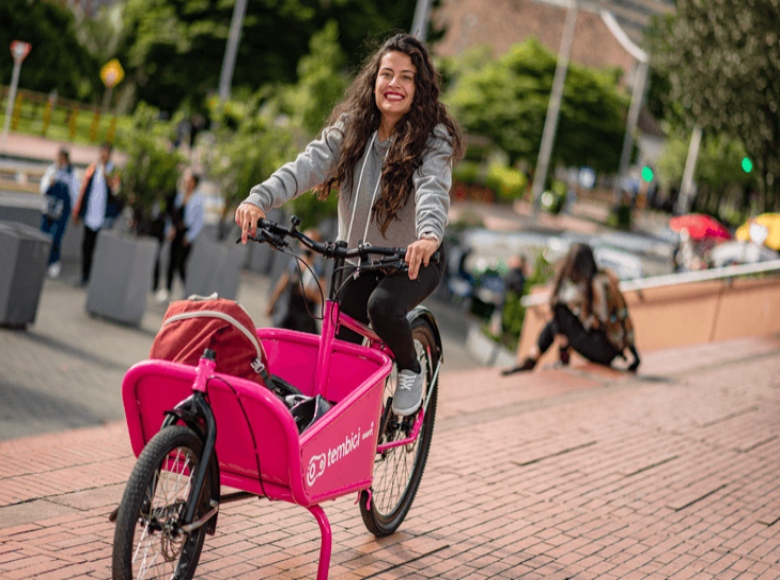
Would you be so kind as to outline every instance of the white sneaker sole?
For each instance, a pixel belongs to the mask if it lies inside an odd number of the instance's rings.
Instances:
[[[398,409],[395,405],[395,400],[392,406],[392,411],[397,415],[402,417],[406,417],[412,415],[417,412],[417,411],[421,406],[422,401],[418,401],[417,404],[412,407],[405,409]]]

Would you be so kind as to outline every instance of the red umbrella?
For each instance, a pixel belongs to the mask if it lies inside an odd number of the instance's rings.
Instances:
[[[680,231],[683,229],[687,229],[691,239],[698,241],[707,239],[728,240],[733,238],[727,227],[709,215],[703,214],[687,214],[685,215],[677,216],[670,219],[669,226],[673,231]]]

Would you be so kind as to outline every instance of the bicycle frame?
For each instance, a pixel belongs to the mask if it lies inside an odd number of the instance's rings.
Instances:
[[[344,327],[355,332],[368,340],[368,347],[385,352],[394,360],[394,356],[389,348],[375,332],[367,325],[355,319],[341,311],[337,295],[338,289],[341,285],[344,259],[336,259],[330,285],[329,296],[324,305],[323,312],[320,347],[315,380],[317,387],[317,393],[322,393],[323,378],[328,375],[331,358],[330,353],[340,327]],[[377,445],[377,452],[382,453],[392,448],[411,444],[416,440],[423,423],[429,397],[416,415],[412,429],[406,438],[388,443]],[[437,381],[442,360],[439,356],[439,364],[435,370],[431,385]]]
[[[132,367],[123,381],[123,400],[134,454],[139,455],[147,441],[161,428],[181,422],[190,427],[204,442],[203,455],[192,482],[193,488],[180,521],[180,529],[188,533],[205,526],[208,533],[214,533],[220,504],[252,496],[286,501],[306,508],[317,520],[321,533],[320,558],[316,580],[327,580],[333,533],[320,503],[350,493],[368,491],[372,482],[375,457],[391,449],[414,443],[420,432],[430,399],[430,392],[420,411],[403,428],[402,439],[379,445],[382,429],[385,384],[392,371],[393,359],[389,348],[371,328],[341,311],[337,293],[343,279],[344,258],[336,258],[328,297],[323,308],[322,331],[320,337],[282,329],[256,329],[267,348],[270,369],[283,368],[306,384],[304,391],[306,395],[334,395],[337,404],[300,436],[288,409],[271,391],[249,381],[216,373],[214,360],[204,355],[196,369],[167,361],[146,361]],[[367,339],[367,346],[356,345],[336,338],[341,327],[352,330]],[[441,343],[433,316],[420,306],[410,316],[425,316],[432,324],[441,365]],[[214,497],[200,498],[209,466]],[[195,521],[196,509],[207,500],[208,511]],[[220,497],[220,484],[241,491]],[[439,366],[435,367],[430,385],[437,384]],[[289,356],[301,356],[301,361],[288,361]],[[218,426],[218,415],[228,419]],[[154,418],[165,415],[162,425]],[[293,377],[283,377],[297,385]]]

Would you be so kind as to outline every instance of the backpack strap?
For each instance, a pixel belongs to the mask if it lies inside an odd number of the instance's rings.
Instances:
[[[163,322],[162,327],[172,322],[195,318],[217,318],[226,321],[236,328],[251,342],[255,349],[256,357],[252,364],[253,370],[261,376],[266,384],[273,388],[275,387],[275,383],[263,362],[266,357],[266,354],[263,347],[255,335],[251,332],[235,318],[225,313],[219,311],[205,310],[199,311],[185,312],[171,316]]]

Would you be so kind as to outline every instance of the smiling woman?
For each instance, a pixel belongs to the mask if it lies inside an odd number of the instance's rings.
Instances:
[[[439,249],[447,220],[453,161],[462,155],[463,147],[459,130],[440,99],[439,77],[424,43],[406,33],[393,36],[366,62],[347,91],[346,98],[334,111],[320,138],[311,143],[302,154],[251,190],[249,197],[237,208],[236,221],[241,227],[243,240],[255,233],[258,220],[265,217],[265,212],[313,188],[323,200],[338,187],[339,238],[353,247],[362,242],[380,246],[406,247],[407,273],[361,275],[358,279],[350,278],[351,271],[344,272],[346,283],[342,291],[342,306],[345,313],[363,322],[369,322],[394,353],[399,371],[399,386],[393,401],[393,412],[406,417],[419,408],[423,380],[406,314],[434,291],[442,277],[445,261],[431,262],[432,255]],[[361,338],[344,328],[338,337],[356,342]]]

